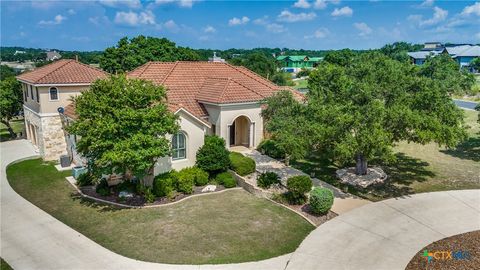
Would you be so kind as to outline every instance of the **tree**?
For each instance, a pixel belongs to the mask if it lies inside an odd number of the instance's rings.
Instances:
[[[436,86],[441,88],[451,94],[465,94],[470,90],[475,83],[474,75],[466,71],[462,71],[458,63],[447,54],[441,54],[436,56],[427,58],[425,62],[420,68],[419,74],[433,80],[436,84]]]
[[[388,44],[384,46],[380,49],[380,52],[393,59],[399,61],[408,62],[410,59],[408,55],[407,56],[407,52],[418,51],[422,49],[424,45],[418,44],[413,44],[405,42],[395,42],[392,44]]]
[[[332,64],[336,64],[342,66],[348,66],[352,61],[356,54],[352,50],[348,49],[341,49],[343,50],[332,51],[328,52],[324,57],[324,61]]]
[[[271,79],[273,75],[277,72],[276,67],[275,59],[273,57],[269,57],[264,54],[256,52],[249,54],[244,57],[233,58],[229,62],[234,65],[238,65],[243,66],[256,73],[268,79]]]
[[[470,64],[470,66],[476,70],[478,72],[480,72],[480,57],[476,57]]]
[[[16,134],[10,124],[10,120],[22,109],[22,94],[21,84],[17,81],[15,77],[9,76],[11,77],[3,78],[0,82],[0,112],[1,122],[6,126],[11,138],[15,138]]]
[[[116,47],[110,47],[106,49],[100,59],[100,67],[106,71],[112,73],[118,73],[130,71],[150,61],[180,61],[199,60],[199,56],[194,50],[177,46],[174,42],[172,42],[165,38],[146,37],[141,35],[131,39],[125,37],[119,40]]]
[[[153,168],[157,159],[171,154],[170,143],[166,136],[177,133],[178,129],[177,117],[170,112],[167,107],[166,92],[162,86],[158,86],[149,81],[126,78],[123,74],[94,82],[91,87],[73,100],[78,118],[71,126],[67,127],[67,131],[81,137],[76,146],[78,151],[87,158],[94,174],[130,173],[143,179],[143,184],[150,186],[153,179]]]
[[[291,74],[284,72],[277,72],[271,77],[271,81],[276,84],[280,86],[294,86],[295,84],[292,79]]]
[[[463,113],[452,101],[447,90],[439,87],[433,79],[419,75],[415,66],[391,59],[379,53],[371,52],[355,56],[349,65],[343,66],[330,63],[324,63],[310,73],[308,100],[305,105],[298,104],[287,98],[281,102],[277,99],[267,99],[267,107],[261,114],[266,116],[266,128],[275,140],[279,139],[284,144],[291,142],[295,144],[292,150],[300,157],[309,151],[328,152],[338,161],[344,164],[356,162],[356,174],[366,174],[369,160],[376,159],[391,160],[393,156],[392,147],[398,142],[404,140],[424,144],[434,142],[449,147],[453,147],[466,137],[465,125],[463,119]]]
[[[16,74],[14,69],[6,65],[0,65],[0,80],[4,80],[11,77],[14,77]]]
[[[209,136],[205,136],[204,145],[197,151],[196,156],[196,165],[200,168],[208,172],[210,176],[214,176],[219,173],[225,171],[229,168],[230,164],[229,152],[225,146],[225,140],[217,135]]]

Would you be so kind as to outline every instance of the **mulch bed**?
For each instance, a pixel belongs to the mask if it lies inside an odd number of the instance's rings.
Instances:
[[[331,211],[330,210],[327,214],[321,215],[313,214],[310,210],[309,204],[297,205],[284,204],[284,205],[293,210],[301,213],[305,216],[318,227],[320,225],[337,216],[339,215],[335,213]]]
[[[193,194],[185,194],[177,192],[171,200],[165,197],[160,197],[156,198],[155,202],[151,203],[146,202],[143,196],[135,194],[133,194],[133,197],[121,199],[118,196],[118,192],[112,192],[112,194],[108,196],[101,196],[100,194],[96,193],[95,186],[88,186],[80,187],[80,189],[84,194],[92,197],[101,199],[112,202],[119,203],[131,206],[146,206],[167,204],[195,195],[209,193],[213,193],[221,191],[226,188],[221,185],[216,185],[216,190],[212,192],[200,192],[206,186],[195,186]]]
[[[433,270],[447,269],[452,270],[461,270],[480,269],[480,231],[474,231],[468,233],[460,234],[437,241],[427,246],[421,250],[414,256],[405,269],[410,270],[424,269]],[[427,262],[427,257],[423,256],[425,249],[429,252],[443,251],[452,252],[452,256],[451,260],[446,254],[444,259],[438,259],[432,258],[430,262]],[[460,255],[459,251],[460,251],[463,256]],[[467,252],[469,256],[465,256]],[[441,258],[439,254],[437,257]]]

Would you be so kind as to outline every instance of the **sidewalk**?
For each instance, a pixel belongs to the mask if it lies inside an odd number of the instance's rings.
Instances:
[[[250,157],[255,160],[257,170],[261,172],[266,171],[274,172],[278,174],[282,182],[286,185],[286,182],[289,177],[300,175],[308,175],[301,171],[292,167],[288,166],[281,162],[266,155],[264,155],[255,150],[249,150],[247,151],[240,151],[245,155]],[[314,186],[323,187],[332,190],[335,196],[333,205],[331,210],[338,214],[342,214],[359,207],[371,203],[371,202],[348,193],[346,193],[331,185],[316,178],[312,178],[313,184]]]

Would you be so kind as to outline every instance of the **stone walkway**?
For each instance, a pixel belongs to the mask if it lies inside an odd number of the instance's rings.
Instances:
[[[293,176],[302,175],[309,176],[301,171],[292,167],[288,166],[281,162],[266,155],[264,155],[255,150],[249,150],[245,148],[241,153],[254,159],[256,163],[257,170],[261,172],[271,171],[277,173],[285,186],[288,178]],[[358,197],[344,192],[337,188],[327,183],[316,178],[312,178],[313,185],[316,186],[327,188],[333,191],[335,197],[333,206],[332,207],[332,211],[338,214],[342,214],[361,206],[371,203],[370,201]]]

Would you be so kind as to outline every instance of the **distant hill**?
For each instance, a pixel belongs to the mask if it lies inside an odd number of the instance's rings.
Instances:
[[[102,55],[103,51],[69,51],[53,49],[28,48],[22,47],[0,47],[0,61],[16,61],[23,62],[27,61],[42,62],[46,60],[46,51],[56,51],[61,54],[63,59],[75,59],[77,55],[79,61],[88,64],[92,64],[99,63],[100,56]]]

